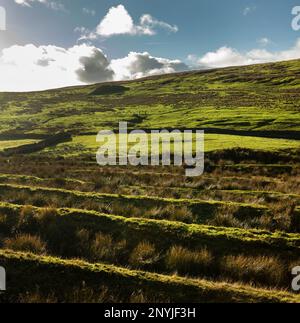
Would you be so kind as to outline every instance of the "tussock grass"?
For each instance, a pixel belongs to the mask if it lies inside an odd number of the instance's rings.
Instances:
[[[94,262],[103,262],[136,268],[167,273],[177,272],[182,275],[197,277],[208,277],[219,280],[223,275],[232,281],[239,280],[254,283],[260,286],[276,286],[287,287],[290,283],[289,277],[282,274],[289,272],[290,263],[299,259],[300,237],[296,234],[273,233],[265,231],[238,229],[200,225],[189,225],[177,222],[143,219],[129,219],[124,217],[109,215],[88,211],[69,209],[50,209],[21,207],[16,205],[1,203],[0,212],[8,214],[6,218],[11,220],[5,224],[8,229],[6,238],[11,239],[15,238],[14,232],[17,230],[20,234],[34,235],[38,234],[47,244],[47,253],[66,258],[79,258]],[[276,260],[281,265],[281,280],[273,275],[268,276],[267,268],[280,272],[275,266]],[[255,257],[261,260],[261,268],[264,259],[266,263],[261,272],[252,267],[256,260]],[[19,218],[27,211],[30,215],[30,220],[20,224]],[[237,261],[235,271],[229,266]],[[223,267],[224,259],[227,265]]]
[[[291,234],[277,232],[273,233],[268,231],[256,230],[249,230],[234,228],[217,227],[204,225],[188,224],[172,221],[131,218],[104,214],[92,211],[65,208],[56,210],[53,217],[52,212],[48,213],[50,209],[31,207],[34,212],[33,221],[27,229],[31,231],[33,227],[37,226],[39,231],[46,234],[50,228],[53,232],[57,229],[57,235],[59,231],[67,230],[73,236],[70,230],[82,229],[86,228],[94,232],[100,231],[106,234],[111,234],[115,233],[122,237],[130,237],[132,241],[148,240],[160,244],[162,248],[169,245],[170,243],[177,244],[182,242],[182,245],[191,245],[195,247],[206,245],[212,247],[216,247],[221,251],[230,250],[231,252],[239,250],[255,248],[256,252],[263,251],[267,252],[276,250],[277,253],[292,251],[297,252],[300,247],[300,238],[298,234]],[[7,214],[18,223],[20,214],[24,210],[22,206],[6,203],[0,203],[0,211]],[[45,226],[44,224],[47,219],[52,225]],[[41,216],[45,211],[48,216]]]
[[[158,261],[159,256],[154,245],[146,241],[142,241],[144,242],[139,243],[135,249],[132,252],[129,259],[129,264],[136,268],[143,268],[148,267],[154,264]]]
[[[113,240],[113,239],[110,235],[106,235],[99,233],[97,233],[91,244],[90,250],[92,257],[93,261],[103,261],[108,260],[113,261],[117,259],[122,253],[126,247],[126,242],[125,240],[119,241],[118,242]]]
[[[234,277],[236,281],[237,280],[244,281],[255,284],[254,282],[268,285],[270,283],[274,286],[280,286],[285,279],[288,275],[288,271],[285,267],[282,261],[276,257],[270,257],[262,256],[252,257],[240,255],[238,256],[229,256],[225,257],[222,263],[221,267],[225,276],[227,273],[230,277]]]
[[[16,251],[33,252],[31,253],[38,254],[45,254],[47,249],[46,242],[42,241],[40,237],[27,234],[20,234],[12,238],[8,238],[4,240],[4,248],[9,249]]]
[[[206,272],[206,274],[209,270],[213,271],[213,265],[212,267],[213,260],[213,256],[210,251],[204,248],[194,251],[189,250],[180,246],[173,246],[169,251],[166,258],[166,265],[170,270],[178,273],[181,275],[196,275],[200,273]]]
[[[7,196],[11,196],[15,203],[22,204],[26,201],[27,205],[30,202],[36,206],[74,207],[76,205],[81,208],[91,208],[101,212],[105,210],[110,211],[115,214],[130,217],[157,217],[161,209],[161,218],[169,220],[174,220],[189,223],[204,223],[226,207],[226,210],[232,210],[236,216],[245,217],[245,216],[258,217],[269,213],[269,209],[264,206],[241,203],[214,201],[204,201],[196,199],[176,199],[142,196],[130,196],[113,194],[95,193],[75,191],[53,188],[22,186],[20,185],[0,184],[0,192],[3,192],[3,197]],[[147,214],[150,209],[150,215]]]
[[[139,290],[148,295],[158,295],[161,297],[169,298],[170,302],[192,302],[196,303],[203,302],[261,302],[265,303],[300,302],[299,295],[279,291],[253,288],[249,286],[240,284],[218,283],[205,280],[197,280],[173,276],[169,276],[139,271],[130,270],[123,268],[109,265],[97,264],[91,264],[77,260],[69,261],[48,257],[39,257],[32,254],[18,253],[5,250],[0,250],[0,261],[10,273],[13,280],[21,283],[16,284],[6,293],[0,296],[2,300],[11,301],[15,300],[15,295],[21,295],[25,293],[35,293],[37,285],[48,295],[54,295],[51,297],[56,297],[80,287],[84,280],[86,288],[99,291],[99,286],[107,286],[112,294],[115,290],[120,299],[129,301],[131,297]],[[35,275],[37,266],[39,269],[39,275]]]

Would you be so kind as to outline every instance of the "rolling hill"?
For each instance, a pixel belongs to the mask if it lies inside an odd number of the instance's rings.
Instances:
[[[299,295],[291,290],[291,269],[300,264],[300,60],[285,62],[156,76],[132,81],[99,84],[28,93],[0,93],[0,265],[7,269],[7,292],[0,295],[0,301],[28,303],[41,302],[295,302],[300,303]],[[185,176],[185,167],[161,166],[114,166],[100,167],[95,160],[97,131],[104,129],[118,129],[118,121],[127,121],[130,129],[204,129],[206,142],[205,171],[201,177],[189,178]]]

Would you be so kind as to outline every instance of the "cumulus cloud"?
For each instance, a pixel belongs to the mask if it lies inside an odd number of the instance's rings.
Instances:
[[[188,69],[188,66],[179,60],[171,60],[164,58],[159,58],[151,56],[149,53],[145,52],[143,53],[131,52],[125,57],[120,59],[116,59],[111,61],[111,67],[115,73],[115,79],[119,80],[130,79],[135,79],[147,76],[183,71]]]
[[[15,2],[16,3],[23,6],[31,7],[31,4],[34,3],[39,3],[43,4],[49,8],[53,9],[54,10],[63,10],[65,9],[63,4],[59,3],[55,1],[47,0],[14,0]]]
[[[157,28],[161,28],[170,32],[178,32],[178,27],[174,25],[174,26],[162,21],[160,21],[148,14],[143,14],[140,18],[139,24],[135,24],[131,16],[123,5],[119,5],[115,7],[111,7],[106,15],[100,22],[94,31],[84,30],[80,38],[81,39],[95,39],[99,37],[110,37],[116,35],[155,35]]]
[[[202,66],[209,67],[221,67],[235,65],[243,65],[244,63],[244,58],[237,50],[227,47],[222,47],[217,50],[218,51],[213,52],[209,52],[207,53],[202,57],[198,60],[198,64]]]
[[[114,73],[112,70],[109,65],[110,65],[108,60],[106,56],[97,48],[93,48],[90,53],[86,56],[80,57],[79,61],[81,65],[81,67],[75,71],[78,76],[80,81],[87,83],[93,83],[105,81],[113,79]]]
[[[14,46],[4,49],[0,55],[0,91],[21,91],[40,90],[75,85],[79,85],[96,82],[112,80],[114,73],[109,67],[109,63],[106,57],[101,50],[95,47],[84,44],[66,49],[50,45],[48,46],[35,46],[31,44],[23,46]]]
[[[105,36],[109,36],[121,34],[129,34],[135,32],[135,28],[133,20],[123,5],[118,5],[120,6],[110,8],[107,14],[97,27],[96,32],[98,35]]]
[[[226,46],[222,47],[217,50],[213,52],[209,52],[199,58],[194,55],[189,55],[189,59],[196,67],[205,68],[217,68],[231,66],[247,65],[254,64],[270,62],[282,61],[287,60],[296,59],[300,58],[300,39],[298,39],[295,45],[291,48],[287,50],[274,52],[269,51],[265,49],[254,49],[250,51],[243,53],[233,48]]]
[[[116,80],[133,79],[150,75],[176,72],[188,69],[188,66],[178,60],[171,60],[164,58],[153,57],[148,53],[138,53],[132,52],[126,57],[110,61],[102,51],[97,47],[85,44],[78,45],[67,49],[60,47],[50,45],[46,46],[37,46],[31,44],[23,46],[14,46],[4,49],[0,55],[0,91],[21,91],[42,90],[67,86],[80,85],[101,82]]]

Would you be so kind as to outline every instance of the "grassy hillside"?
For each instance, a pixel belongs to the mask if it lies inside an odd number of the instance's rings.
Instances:
[[[36,140],[44,136],[64,131],[72,133],[74,140],[70,143],[64,143],[50,149],[47,153],[69,156],[94,153],[97,146],[95,135],[100,129],[117,129],[119,121],[127,121],[130,128],[147,129],[176,128],[195,129],[206,129],[206,151],[238,147],[264,150],[299,149],[299,142],[300,134],[299,109],[300,97],[299,93],[300,81],[300,60],[286,62],[204,71],[199,71],[151,77],[141,80],[93,85],[30,93],[0,93],[0,106],[1,110],[0,121],[0,150],[15,146],[16,142],[7,143],[8,139]],[[274,137],[266,143],[263,137]]]
[[[184,176],[184,169],[169,167],[100,167],[92,161],[81,159],[56,159],[25,155],[1,159],[0,168],[0,263],[8,268],[8,292],[2,295],[2,301],[33,302],[41,301],[54,302],[88,302],[129,301],[136,302],[182,301],[221,302],[226,301],[273,302],[298,302],[300,298],[289,293],[291,281],[291,268],[299,264],[300,257],[299,182],[299,164],[293,162],[288,165],[241,161],[239,165],[234,165],[229,159],[214,160],[212,156],[204,176],[190,179]],[[60,288],[62,270],[70,288]],[[15,284],[16,277],[24,278],[28,284]],[[57,285],[49,285],[49,276],[57,281]],[[132,276],[140,278],[131,285]],[[17,269],[23,267],[26,262],[26,271]],[[159,295],[153,292],[153,288],[160,291]],[[118,285],[113,285],[118,276]],[[176,286],[176,294],[171,287]],[[26,255],[18,252],[31,252]],[[73,259],[82,259],[84,263]],[[83,277],[90,277],[87,282]],[[204,285],[206,292],[202,293]]]
[[[0,262],[7,270],[7,292],[0,294],[0,302],[253,302],[300,302],[299,295],[291,292],[291,269],[300,264],[300,60],[287,62],[158,76],[134,81],[92,85],[31,93],[0,93]],[[185,176],[185,167],[119,166],[100,167],[95,161],[96,133],[102,129],[118,129],[118,121],[127,121],[131,129],[186,128],[205,129],[205,171],[202,176],[191,178]]]
[[[239,67],[152,77],[141,80],[117,83],[127,89],[116,93],[108,87],[105,91],[95,92],[101,85],[94,85],[31,93],[0,93],[1,114],[0,119],[0,132],[45,133],[64,130],[79,134],[86,132],[94,132],[107,127],[116,128],[120,120],[130,122],[132,127],[139,127],[147,129],[166,127],[177,128],[219,128],[239,130],[300,130],[300,125],[298,116],[300,97],[299,91],[300,85],[300,60],[286,62],[243,67]]]

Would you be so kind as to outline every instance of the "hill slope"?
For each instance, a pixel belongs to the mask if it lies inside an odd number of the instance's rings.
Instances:
[[[74,134],[95,133],[104,128],[118,128],[118,121],[128,121],[131,127],[148,129],[165,127],[176,128],[214,128],[210,131],[218,134],[218,129],[238,131],[288,131],[300,131],[299,107],[300,101],[300,60],[243,67],[235,67],[215,70],[190,72],[170,75],[157,76],[133,81],[110,83],[29,93],[0,93],[0,134],[8,133],[12,134],[48,134],[59,131],[69,131]]]
[[[31,93],[0,93],[0,263],[7,271],[7,293],[0,293],[0,302],[99,302],[295,302],[300,303],[300,297],[291,291],[292,269],[300,264],[300,90],[300,60],[280,63],[158,76],[134,81],[100,84]],[[123,166],[100,166],[95,162],[96,134],[101,129],[118,128],[118,121],[128,121],[130,128],[146,129],[161,128],[196,128],[205,129],[206,152],[204,176],[190,178],[185,176],[185,167]]]

